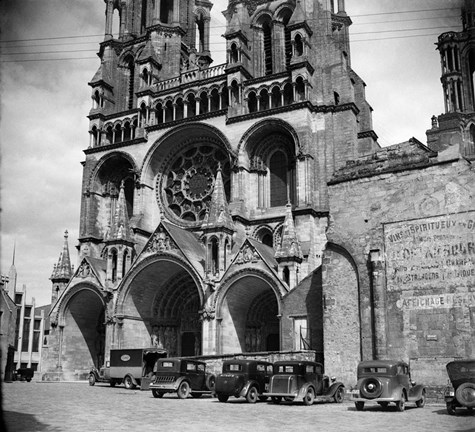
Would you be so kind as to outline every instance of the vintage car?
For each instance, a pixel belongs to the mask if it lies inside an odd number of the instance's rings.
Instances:
[[[395,404],[398,411],[404,411],[406,402],[414,402],[417,407],[424,407],[426,398],[426,388],[421,384],[416,385],[411,379],[409,365],[405,362],[393,360],[375,360],[360,362],[357,369],[357,382],[356,387],[351,392],[351,398],[354,403],[357,410],[362,411],[366,402],[377,402],[382,407],[386,409],[390,402]]]
[[[158,359],[167,356],[167,351],[163,349],[152,347],[154,348],[110,349],[110,360],[106,361],[105,365],[98,369],[94,367],[90,369],[88,380],[90,386],[94,386],[96,382],[107,383],[112,387],[123,382],[126,389],[133,389],[137,386],[141,386],[141,390],[148,390],[148,386],[153,379],[153,370]]]
[[[279,361],[274,363],[273,370],[273,375],[270,380],[269,390],[262,395],[271,397],[273,403],[281,403],[283,397],[285,401],[303,401],[305,405],[312,405],[315,400],[322,401],[333,401],[339,403],[343,402],[344,392],[344,385],[340,382],[335,382],[334,378],[331,379],[327,376],[323,374],[323,365],[319,363],[308,361]]]
[[[266,401],[267,397],[262,395],[266,390],[273,372],[273,367],[271,363],[265,361],[251,360],[227,360],[223,362],[222,371],[216,378],[215,391],[216,395],[220,402],[226,402],[230,396],[238,397],[245,397],[248,403],[255,403],[258,399]]]
[[[15,377],[17,380],[30,382],[32,379],[34,375],[34,370],[31,368],[19,368],[15,373]]]
[[[206,363],[200,361],[184,358],[166,358],[158,361],[156,365],[155,376],[155,381],[150,384],[150,388],[155,398],[161,398],[166,393],[172,393],[176,392],[180,399],[185,399],[190,395],[195,398],[200,397],[204,394],[211,395],[214,390],[215,380],[215,376],[206,372]]]
[[[475,406],[475,359],[466,359],[464,360],[457,360],[450,362],[446,365],[447,372],[450,380],[450,383],[445,390],[444,394],[447,410],[450,415],[455,415],[457,407],[465,407],[471,411]]]

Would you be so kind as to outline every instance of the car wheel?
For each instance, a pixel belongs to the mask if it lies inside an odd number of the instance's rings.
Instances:
[[[268,398],[268,396],[260,396],[258,397],[260,401],[266,401]]]
[[[227,402],[227,401],[229,397],[230,396],[220,393],[219,394],[218,392],[217,397],[220,402]]]
[[[312,387],[309,387],[306,394],[304,398],[304,404],[307,406],[309,406],[313,404],[315,397],[315,393]]]
[[[211,391],[213,391],[215,387],[215,382],[216,378],[215,375],[209,375],[206,380],[206,384],[207,388]]]
[[[189,396],[190,392],[190,386],[188,382],[186,381],[182,381],[177,390],[177,394],[180,399],[185,399]]]
[[[90,386],[94,386],[96,382],[96,378],[95,378],[94,374],[91,373],[89,376],[88,381]]]
[[[447,411],[449,415],[456,415],[456,407],[454,402],[452,400],[451,402],[447,402],[446,405]]]
[[[425,406],[426,398],[426,391],[424,390],[423,389],[422,394],[420,399],[416,401],[416,406],[420,408],[423,408]]]
[[[466,407],[475,407],[475,383],[469,382],[465,382],[458,387],[455,394],[457,399],[460,404]]]
[[[191,395],[193,398],[200,398],[202,395],[202,393],[200,393],[192,392]]]
[[[403,392],[401,395],[401,396],[400,400],[396,402],[396,407],[397,411],[402,412],[405,410],[405,397]]]
[[[273,396],[272,398],[272,402],[275,404],[280,404],[282,400],[282,397],[278,396]]]
[[[153,389],[152,388],[152,393],[155,399],[156,398],[161,398],[163,397],[163,393],[158,391],[159,390]]]
[[[135,388],[135,384],[134,384],[132,379],[128,374],[124,379],[124,385],[126,389],[130,389],[130,390]]]
[[[336,391],[336,392],[333,398],[336,403],[342,403],[344,398],[344,389],[343,387],[339,387]]]
[[[363,411],[365,403],[360,401],[356,402],[355,403],[355,407],[357,411]]]
[[[360,392],[363,397],[369,399],[374,399],[380,397],[382,390],[382,385],[379,379],[372,377],[367,377],[362,383],[360,388]]]
[[[387,408],[389,404],[388,402],[378,402],[378,403],[383,409],[387,409]]]
[[[256,387],[255,386],[251,386],[248,391],[246,397],[247,402],[250,403],[256,403],[258,398],[258,391]]]

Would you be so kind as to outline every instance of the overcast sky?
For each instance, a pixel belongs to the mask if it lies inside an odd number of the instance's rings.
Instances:
[[[85,159],[83,151],[89,144],[87,115],[91,107],[90,88],[87,84],[96,72],[100,62],[96,54],[104,33],[105,0],[0,0],[1,52],[1,103],[0,132],[1,154],[1,274],[8,274],[15,244],[16,248],[15,264],[18,275],[17,290],[26,285],[28,299],[35,298],[37,306],[50,303],[51,283],[49,279],[62,248],[64,231],[69,230],[69,243],[72,262],[76,268],[82,169],[80,162]],[[434,44],[441,32],[461,29],[459,0],[346,0],[346,9],[353,22],[350,31],[352,67],[367,84],[367,99],[373,108],[374,129],[382,146],[399,143],[413,137],[425,143],[431,115],[444,113],[440,75],[440,60]],[[214,0],[211,47],[215,65],[223,63],[225,46],[223,37],[225,20],[221,13],[226,7],[226,0]]]

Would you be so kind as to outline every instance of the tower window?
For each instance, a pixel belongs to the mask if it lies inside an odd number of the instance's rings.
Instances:
[[[235,43],[233,43],[231,44],[230,53],[230,63],[237,63],[239,60],[238,51],[237,47]]]
[[[282,206],[286,204],[287,200],[287,157],[283,152],[277,151],[271,156],[269,165],[270,175],[270,203],[271,207]]]
[[[296,34],[294,42],[295,42],[295,52],[296,56],[302,56],[303,54],[303,45],[302,38],[300,34]]]
[[[273,69],[272,52],[272,33],[271,28],[268,22],[263,23],[263,33],[264,55],[264,71],[265,75],[272,74]]]

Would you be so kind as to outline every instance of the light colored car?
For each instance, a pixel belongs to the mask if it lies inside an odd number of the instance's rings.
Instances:
[[[365,403],[370,402],[378,403],[384,410],[391,403],[395,403],[397,411],[404,411],[406,402],[411,402],[415,403],[417,407],[424,407],[426,399],[426,388],[421,384],[417,384],[411,380],[409,365],[403,361],[389,360],[374,360],[372,361],[363,361],[359,363],[357,371],[357,383],[356,388],[351,391],[351,398],[354,403],[357,410],[361,412],[364,408]]]

